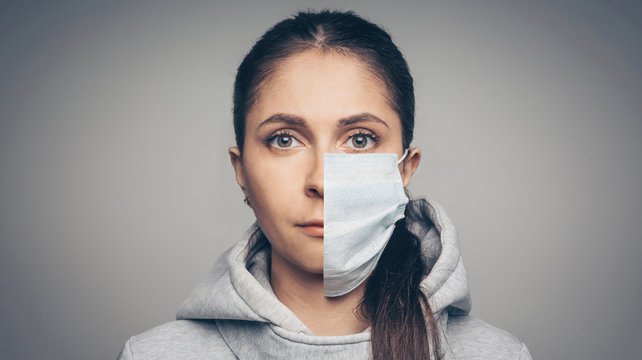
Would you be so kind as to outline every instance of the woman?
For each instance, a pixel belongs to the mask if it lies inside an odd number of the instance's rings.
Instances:
[[[420,162],[421,150],[410,147],[414,124],[413,83],[404,58],[385,31],[350,12],[303,12],[274,26],[254,46],[238,69],[234,92],[234,121],[237,145],[228,150],[238,183],[258,220],[246,238],[225,253],[179,309],[177,320],[131,338],[121,353],[121,359],[173,358],[270,359],[274,358],[377,359],[530,359],[526,346],[507,333],[467,314],[471,304],[453,225],[439,206],[424,200],[408,201],[403,192]]]

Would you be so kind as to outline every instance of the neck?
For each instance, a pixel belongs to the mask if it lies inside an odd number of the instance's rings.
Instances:
[[[323,274],[306,272],[297,267],[272,250],[271,269],[271,285],[276,296],[286,306],[317,336],[338,336],[358,333],[363,331],[370,325],[357,316],[357,308],[364,294],[364,285],[343,296],[330,298],[323,295]]]

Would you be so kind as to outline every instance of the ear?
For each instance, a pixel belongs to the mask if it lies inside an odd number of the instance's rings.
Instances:
[[[245,179],[240,149],[236,146],[231,146],[228,150],[230,157],[231,162],[235,172],[236,181],[241,188],[244,194],[247,196],[245,185]]]
[[[404,160],[400,165],[402,167],[401,172],[402,179],[404,189],[408,185],[411,179],[419,165],[421,158],[421,149],[415,147],[410,149],[407,156]]]

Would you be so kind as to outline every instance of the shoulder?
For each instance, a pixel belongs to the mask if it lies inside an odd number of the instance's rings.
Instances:
[[[234,356],[222,337],[214,320],[179,320],[164,324],[132,337],[127,341],[119,356],[119,360],[166,359],[210,359],[214,357],[218,359],[234,359]]]
[[[450,316],[447,323],[446,342],[443,346],[449,349],[454,354],[456,359],[510,359],[529,360],[531,357],[525,344],[508,332],[491,325],[476,317],[469,315],[463,316]]]

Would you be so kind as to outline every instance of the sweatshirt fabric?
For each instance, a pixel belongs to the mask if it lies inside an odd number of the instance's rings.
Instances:
[[[132,337],[126,343],[119,357],[120,360],[165,359],[346,359],[354,360],[368,359],[372,356],[369,329],[360,333],[343,336],[315,336],[273,293],[269,277],[269,247],[247,258],[251,239],[255,225],[244,239],[223,254],[179,308],[176,321],[164,324]],[[441,352],[443,359],[516,359],[525,360],[531,358],[526,346],[512,335],[469,314],[471,303],[465,270],[459,250],[456,232],[450,219],[437,203],[421,199],[409,201],[406,221],[411,232],[421,239],[422,253],[425,263],[432,268],[421,284],[426,293],[440,329]]]

